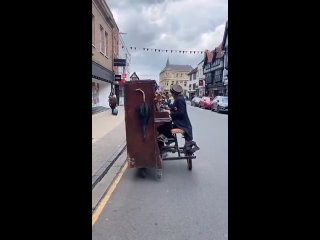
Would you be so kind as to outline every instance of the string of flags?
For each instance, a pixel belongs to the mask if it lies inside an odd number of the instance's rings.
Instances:
[[[160,52],[173,53],[177,53],[188,54],[186,53],[193,54],[202,54],[205,52],[203,51],[184,50],[172,50],[162,49],[146,48],[130,47],[128,47],[129,49],[134,50],[140,50],[154,52]],[[124,48],[124,46],[121,47]]]

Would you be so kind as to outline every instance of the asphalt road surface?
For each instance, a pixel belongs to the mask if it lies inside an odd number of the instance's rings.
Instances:
[[[163,175],[160,181],[155,180],[155,171],[149,170],[145,179],[140,178],[137,173],[137,169],[127,169],[101,214],[92,229],[92,240],[99,240],[223,240],[228,239],[228,115],[188,106],[188,112],[193,128],[194,139],[201,149],[195,153],[197,158],[193,160],[193,171],[188,170],[186,160],[164,161]],[[183,140],[181,139],[179,145],[183,145]]]

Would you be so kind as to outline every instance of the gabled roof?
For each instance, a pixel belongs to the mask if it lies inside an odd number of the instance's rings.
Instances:
[[[198,68],[197,66],[196,68],[195,68],[186,75],[190,75],[197,72]]]
[[[165,71],[166,70],[184,71],[188,71],[188,72],[192,70],[193,69],[192,66],[188,65],[182,65],[170,64],[168,60],[167,59],[167,63],[165,67],[161,72]]]
[[[135,78],[137,78],[139,81],[139,78],[135,72],[130,76],[130,79]]]
[[[201,60],[198,64],[198,65],[204,62],[204,58],[203,60]]]
[[[216,48],[215,48],[214,52],[215,50],[215,59],[218,58],[222,58],[224,55],[224,53],[222,49],[222,43]]]
[[[213,51],[205,50],[205,56],[204,60],[205,64],[207,63],[211,63],[214,55],[214,52]]]
[[[204,64],[205,65],[212,62],[216,59],[218,58],[222,58],[224,55],[224,53],[222,49],[222,43],[212,51],[207,50],[205,51]]]

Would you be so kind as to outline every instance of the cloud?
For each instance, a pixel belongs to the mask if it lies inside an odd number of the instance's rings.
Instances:
[[[181,50],[192,50],[203,51],[206,49],[212,50],[221,43],[224,31],[225,24],[228,18],[228,0],[137,0],[133,1],[129,0],[109,0],[106,1],[110,8],[121,32],[127,33],[121,36],[128,47],[151,48]],[[144,77],[158,80],[160,72],[165,65],[168,56],[171,63],[178,64],[185,64],[194,67],[203,59],[204,54],[173,54],[145,51],[132,51],[130,73],[136,72],[142,75],[150,75],[154,77]]]

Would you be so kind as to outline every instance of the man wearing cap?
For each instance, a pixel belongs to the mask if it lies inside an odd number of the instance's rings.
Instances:
[[[170,91],[173,97],[174,101],[170,106],[170,113],[173,123],[173,127],[181,129],[185,132],[183,133],[186,143],[185,145],[187,149],[192,149],[193,152],[200,149],[198,147],[193,140],[192,126],[188,116],[186,107],[186,103],[185,99],[181,94],[183,90],[181,86],[176,84],[172,85]],[[172,135],[170,131],[172,129],[168,129],[168,125],[158,128],[159,133],[163,134],[164,135],[168,138],[172,138]],[[195,148],[192,147],[195,146]]]

